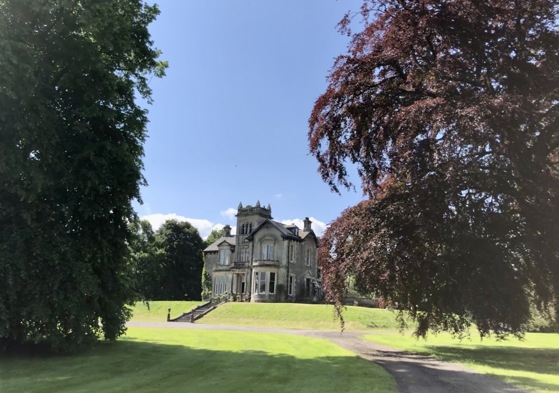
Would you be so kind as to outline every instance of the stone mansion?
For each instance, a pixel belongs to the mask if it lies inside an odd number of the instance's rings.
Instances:
[[[270,205],[263,207],[258,201],[256,206],[243,206],[239,204],[237,215],[237,235],[231,235],[231,226],[224,227],[224,235],[204,250],[207,271],[212,278],[212,296],[225,296],[234,301],[269,302],[285,302],[310,301],[320,295],[320,271],[317,266],[317,239],[311,227],[311,221],[305,217],[303,229],[293,225],[286,225],[272,220]]]

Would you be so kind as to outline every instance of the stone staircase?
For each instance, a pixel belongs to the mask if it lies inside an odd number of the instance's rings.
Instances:
[[[184,313],[178,317],[172,319],[168,318],[168,322],[188,322],[192,323],[199,319],[216,308],[220,305],[224,303],[224,302],[215,303],[215,302],[210,301],[193,309],[188,312]]]

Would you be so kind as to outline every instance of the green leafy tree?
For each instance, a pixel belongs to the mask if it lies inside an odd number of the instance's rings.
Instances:
[[[212,296],[212,281],[210,273],[208,273],[206,266],[205,259],[204,262],[202,273],[202,277],[201,288],[202,289],[201,296],[202,300],[209,300]]]
[[[200,300],[202,289],[201,285],[203,265],[203,258],[202,254],[204,243],[197,230],[190,223],[173,220],[167,220],[156,232],[156,245],[163,253],[162,267],[163,273],[159,282],[159,292],[153,296],[153,300]]]
[[[148,81],[153,75],[162,76],[166,64],[157,61],[159,54],[149,37],[148,26],[158,14],[158,8],[136,0],[0,0],[0,256],[0,347],[41,342],[56,350],[71,350],[103,337],[113,340],[123,333],[129,313],[124,305],[131,300],[127,241],[130,237],[128,223],[134,215],[130,201],[140,198],[139,187],[145,183],[141,173],[143,149],[147,122],[146,111],[135,103],[136,94],[150,101]]]
[[[222,228],[220,229],[213,229],[208,236],[204,242],[206,247],[212,244],[221,237],[224,236],[224,229]]]
[[[139,299],[148,300],[159,298],[159,294],[161,290],[161,285],[165,272],[164,266],[165,254],[163,250],[157,247],[155,234],[150,223],[146,220],[135,219],[130,225],[132,234],[132,237],[129,243],[130,247],[130,256],[132,268],[131,276],[134,289]]]
[[[417,334],[424,335],[429,329],[462,332],[474,322],[483,334],[521,333],[530,317],[531,304],[544,312],[548,306],[556,311],[559,294],[559,78],[559,38],[556,12],[559,2],[550,0],[509,1],[501,0],[384,0],[364,2],[362,11],[365,16],[364,29],[354,34],[348,30],[351,20],[348,14],[342,21],[342,29],[353,37],[347,54],[336,59],[326,92],[317,100],[310,118],[310,152],[317,158],[323,179],[337,192],[339,186],[351,186],[346,165],[355,164],[367,199],[346,211],[327,229],[318,251],[328,297],[339,305],[346,291],[344,279],[353,274],[359,286],[408,312],[418,321]]]

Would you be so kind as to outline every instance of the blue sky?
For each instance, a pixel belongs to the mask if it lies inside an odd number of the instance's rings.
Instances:
[[[326,88],[326,78],[336,56],[345,53],[349,38],[338,33],[336,26],[347,10],[358,11],[361,0],[157,0],[161,13],[150,29],[156,47],[163,51],[162,59],[170,62],[164,79],[152,78],[154,104],[147,107],[149,111],[148,139],[145,146],[144,173],[149,185],[142,190],[143,205],[136,205],[137,212],[156,227],[167,218],[191,221],[204,238],[212,228],[235,224],[234,214],[239,203],[254,205],[258,200],[264,205],[271,204],[274,220],[298,223],[307,216],[314,220],[313,228],[318,234],[345,209],[361,200],[361,191],[344,192],[340,195],[332,193],[317,173],[317,162],[308,153],[308,119],[315,100]]]

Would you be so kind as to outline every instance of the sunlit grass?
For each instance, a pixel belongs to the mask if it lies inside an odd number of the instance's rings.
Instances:
[[[363,392],[397,392],[393,379],[379,367],[361,358],[324,340],[291,335],[251,332],[209,331],[194,329],[168,329],[130,328],[126,338],[117,342],[103,344],[85,354],[61,357],[0,357],[0,393],[28,392],[47,393],[62,392],[132,392],[136,393],[157,392],[226,392],[230,393],[258,391],[273,392]]]
[[[340,329],[340,322],[334,317],[334,307],[329,305],[279,303],[268,304],[260,303],[228,303],[219,307],[198,321],[198,323],[231,325],[288,328],[301,329],[332,330]],[[396,313],[387,310],[348,306],[344,312],[345,326],[346,330],[364,330],[371,329],[398,330],[398,324],[396,320]]]
[[[421,353],[447,360],[464,364],[485,373],[494,375],[505,381],[534,392],[559,392],[559,334],[551,333],[528,333],[523,341],[513,338],[503,341],[498,341],[493,338],[487,338],[480,340],[479,336],[472,334],[472,338],[459,341],[448,334],[431,335],[426,340],[414,338],[410,335],[391,334],[363,336],[368,340],[398,348],[408,351]]]
[[[132,308],[133,316],[131,321],[142,322],[165,322],[167,318],[168,309],[171,309],[171,318],[177,317],[204,303],[200,301],[149,301],[145,302],[137,302]]]

